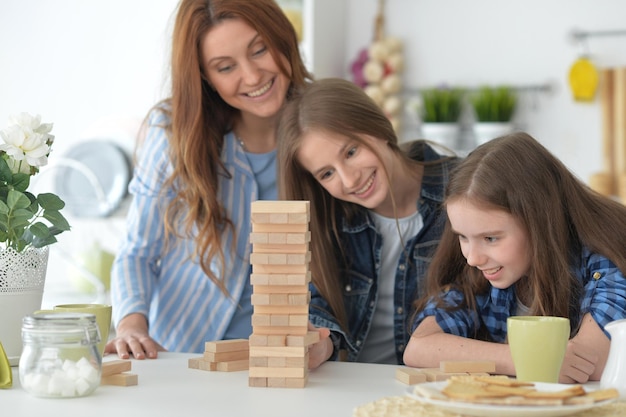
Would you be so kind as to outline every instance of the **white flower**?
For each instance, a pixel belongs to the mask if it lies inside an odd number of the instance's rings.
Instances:
[[[20,115],[9,117],[10,126],[0,132],[0,136],[4,143],[0,143],[0,152],[4,152],[8,156],[7,163],[13,172],[31,173],[31,167],[38,168],[47,164],[47,157],[50,152],[50,147],[54,140],[54,136],[48,133],[52,130],[52,124],[40,124],[40,116],[34,117],[27,113],[21,113]]]
[[[27,135],[34,133],[37,133],[45,135],[46,141],[50,146],[54,140],[54,135],[49,134],[53,127],[53,123],[41,123],[41,116],[39,115],[33,116],[25,112],[23,112],[17,115],[13,115],[9,117],[9,126],[16,125],[20,127]]]

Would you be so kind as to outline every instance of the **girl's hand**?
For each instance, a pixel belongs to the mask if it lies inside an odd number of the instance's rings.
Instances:
[[[327,328],[316,328],[313,324],[309,322],[308,327],[309,331],[318,331],[320,335],[320,340],[314,344],[309,346],[309,369],[315,369],[328,360],[332,354],[333,348],[332,340],[330,338],[330,330]]]

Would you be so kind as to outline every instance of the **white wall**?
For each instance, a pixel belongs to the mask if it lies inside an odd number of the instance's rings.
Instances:
[[[44,121],[54,123],[53,133],[56,137],[54,152],[62,153],[73,142],[89,135],[95,125],[102,125],[101,119],[113,124],[121,120],[143,118],[150,106],[162,96],[165,64],[164,53],[169,44],[167,33],[170,16],[176,4],[176,0],[51,0],[3,0],[0,4],[0,126],[5,127],[8,115],[23,111],[41,114]]]
[[[165,96],[167,84],[167,58],[172,13],[178,0],[1,0],[0,5],[0,128],[5,128],[9,115],[24,111],[42,116],[43,121],[54,123],[55,141],[50,159],[50,165],[79,141],[100,137],[116,141],[130,151],[133,147],[137,127],[153,103]],[[114,253],[124,227],[123,216],[103,219],[74,219],[66,212],[73,231],[59,235],[59,243],[52,245],[43,304],[44,309],[58,302],[105,301],[76,291],[71,278],[77,274],[68,259],[81,257],[95,241]],[[53,171],[48,165],[33,182],[38,190],[54,183]]]
[[[600,105],[597,99],[591,103],[579,103],[572,100],[567,81],[569,68],[584,49],[570,38],[572,30],[598,31],[619,29],[626,31],[626,1],[611,0],[386,0],[386,33],[404,40],[406,64],[404,76],[406,86],[416,89],[443,83],[474,87],[484,83],[509,83],[521,86],[551,84],[554,90],[548,94],[524,94],[524,105],[517,120],[521,126],[559,156],[582,180],[587,181],[592,173],[602,170]],[[379,0],[347,0],[349,4],[346,69],[358,50],[370,42]],[[626,66],[626,36],[613,37],[591,37],[587,43],[593,60],[597,66]],[[407,134],[416,133],[414,124]]]

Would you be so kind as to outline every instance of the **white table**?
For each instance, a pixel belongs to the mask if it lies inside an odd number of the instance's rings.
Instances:
[[[20,386],[17,366],[13,368],[13,388],[0,390],[0,404],[2,415],[13,416],[113,417],[117,416],[140,417],[198,416],[225,417],[278,417],[282,416],[295,417],[350,417],[355,407],[387,396],[404,395],[408,386],[395,379],[395,370],[399,366],[370,364],[329,362],[310,372],[307,386],[303,388],[248,388],[248,371],[230,372],[205,371],[188,368],[188,358],[202,356],[198,354],[166,353],[161,352],[156,360],[132,360],[132,372],[138,374],[139,382],[137,386],[124,387],[112,386],[100,386],[89,397],[62,399],[37,398],[24,391]],[[117,359],[117,356],[106,356],[105,360]]]

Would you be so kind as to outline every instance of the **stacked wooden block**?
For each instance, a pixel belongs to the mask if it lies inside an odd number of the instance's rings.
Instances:
[[[250,237],[252,248],[250,260],[252,266],[251,283],[253,287],[252,301],[253,309],[252,324],[253,332],[249,340],[249,387],[280,387],[301,388],[306,385],[308,377],[308,346],[319,340],[319,335],[316,331],[308,332],[308,311],[310,299],[309,284],[311,277],[309,269],[310,255],[309,249],[310,235],[309,227],[310,215],[308,201],[255,201],[251,207],[252,231]]]
[[[205,342],[205,351],[203,357],[190,358],[188,361],[188,368],[210,371],[220,371],[227,372],[248,370],[249,344],[248,339],[232,339],[230,340],[222,340]]]

